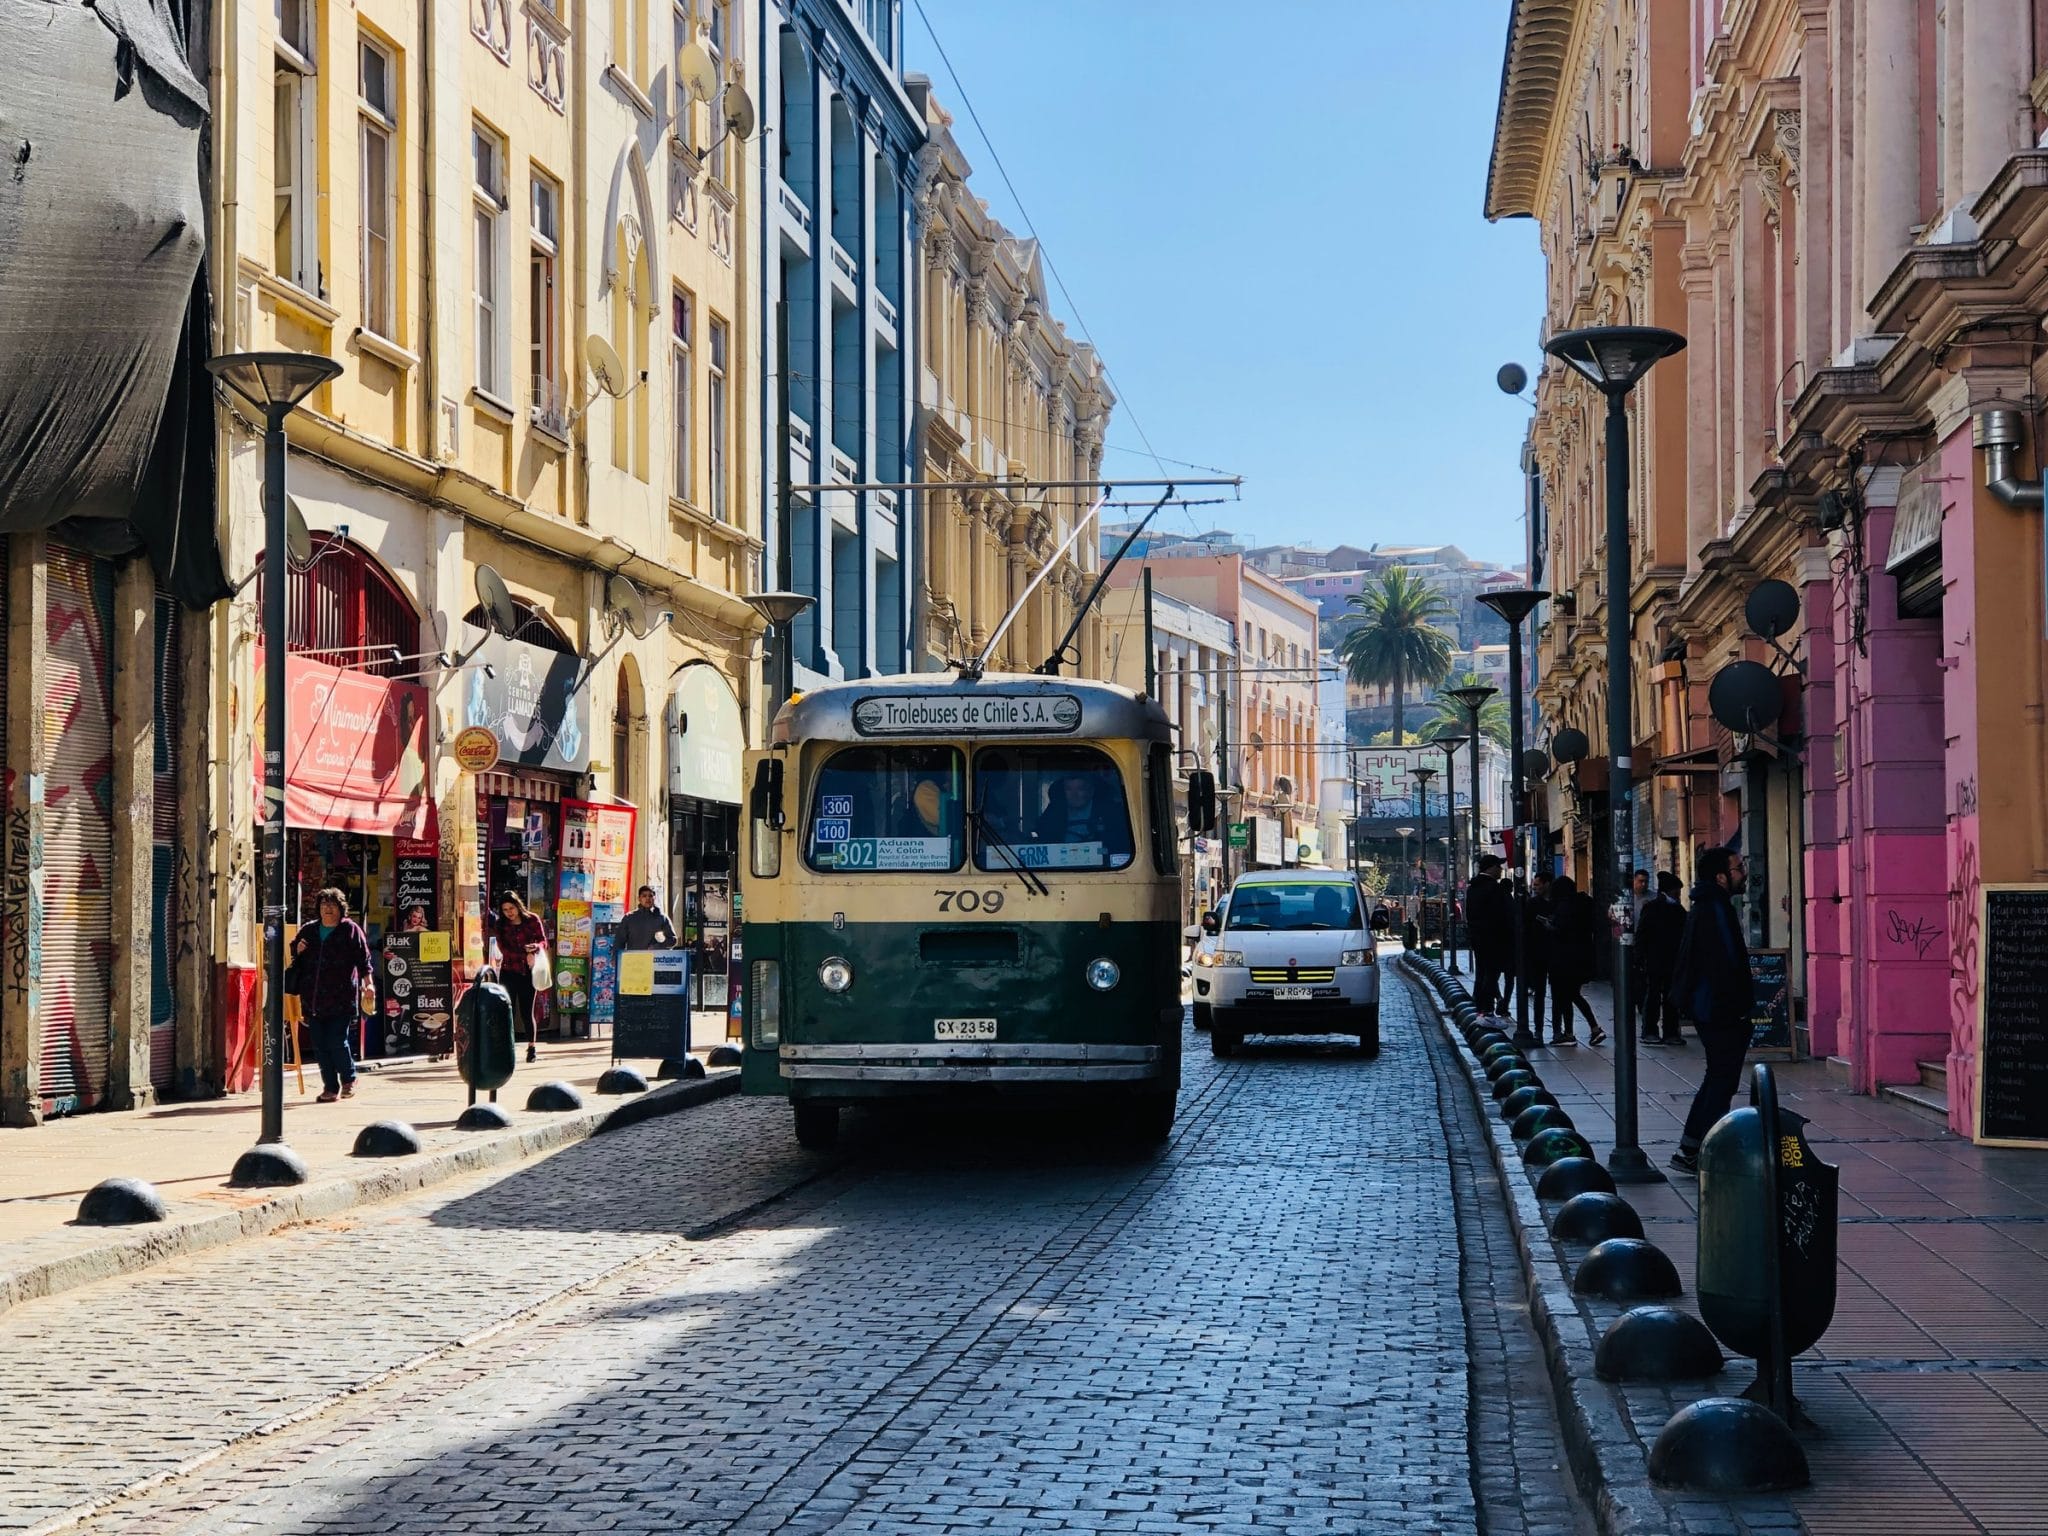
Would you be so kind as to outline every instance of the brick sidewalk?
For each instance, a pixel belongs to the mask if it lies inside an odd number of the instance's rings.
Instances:
[[[1817,1348],[1797,1361],[1796,1388],[1821,1432],[1805,1440],[1815,1484],[1792,1501],[1812,1536],[2033,1536],[2048,1532],[2048,1153],[1979,1148],[1908,1108],[1853,1094],[1820,1062],[1774,1063],[1782,1105],[1808,1118],[1806,1133],[1821,1157],[1841,1167],[1840,1263],[1834,1321]],[[1643,1218],[1647,1235],[1670,1255],[1694,1295],[1697,1182],[1667,1169],[1703,1062],[1691,1036],[1687,1048],[1638,1049],[1641,1141],[1671,1184],[1623,1191]],[[1545,1083],[1600,1152],[1612,1143],[1612,1037],[1607,1047],[1545,1048],[1534,1058]],[[1749,1362],[1732,1360],[1720,1389],[1735,1392],[1749,1379]],[[1587,992],[1596,1014],[1611,1020],[1611,999],[1597,984]]]

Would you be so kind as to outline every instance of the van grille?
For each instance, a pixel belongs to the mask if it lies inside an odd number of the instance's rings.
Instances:
[[[1263,968],[1253,967],[1250,972],[1251,981],[1256,984],[1321,983],[1327,984],[1335,980],[1335,969],[1331,967],[1311,968]]]

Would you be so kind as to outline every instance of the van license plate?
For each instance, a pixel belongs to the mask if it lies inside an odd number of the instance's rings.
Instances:
[[[997,1021],[993,1018],[940,1018],[935,1020],[935,1041],[994,1041],[997,1037]]]
[[[1274,999],[1281,1002],[1294,1001],[1310,1001],[1313,996],[1313,988],[1308,986],[1283,986],[1275,988]]]

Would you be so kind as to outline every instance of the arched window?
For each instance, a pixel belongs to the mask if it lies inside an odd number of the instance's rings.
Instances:
[[[315,532],[316,556],[306,566],[289,566],[286,633],[288,654],[304,654],[331,665],[356,668],[386,676],[402,675],[416,669],[420,630],[417,609],[399,584],[366,550],[347,538]],[[266,577],[259,575],[256,584],[259,612]]]
[[[511,639],[543,649],[567,655],[578,655],[577,649],[548,615],[540,608],[515,598],[513,605],[518,620]],[[479,604],[472,607],[464,616],[465,622],[480,629],[488,628],[488,617],[483,606]]]

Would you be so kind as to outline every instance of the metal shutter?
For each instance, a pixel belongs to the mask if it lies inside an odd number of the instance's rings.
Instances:
[[[154,738],[151,918],[150,1079],[160,1096],[174,1086],[176,1030],[175,962],[179,917],[177,902],[176,855],[178,828],[178,749],[181,707],[178,631],[180,607],[168,593],[158,590],[155,601]]]
[[[94,1107],[105,1094],[111,1039],[110,978],[113,960],[111,890],[113,843],[111,763],[111,677],[106,646],[112,625],[113,572],[110,562],[52,543],[49,547],[45,722],[46,739],[44,913],[41,938],[43,1031],[40,1094],[46,1114]]]

